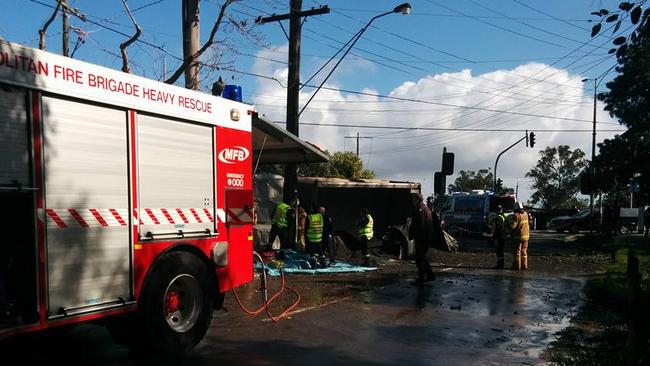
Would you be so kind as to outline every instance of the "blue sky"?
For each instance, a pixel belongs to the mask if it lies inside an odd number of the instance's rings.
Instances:
[[[355,150],[352,140],[343,138],[358,133],[372,139],[362,139],[360,149],[365,163],[382,178],[418,180],[431,192],[432,173],[440,168],[440,153],[445,145],[456,154],[456,169],[474,170],[492,166],[497,153],[524,134],[515,132],[451,132],[413,131],[397,133],[393,130],[340,127],[347,124],[370,126],[433,126],[455,128],[468,126],[495,129],[522,128],[537,129],[590,129],[593,89],[579,80],[600,76],[615,64],[615,58],[609,55],[611,31],[591,41],[592,11],[602,8],[616,9],[618,1],[446,0],[413,0],[411,15],[392,14],[376,20],[333,74],[327,85],[332,88],[366,92],[371,95],[355,95],[333,90],[322,90],[303,115],[302,121],[317,124],[333,124],[339,127],[302,125],[301,136],[329,150]],[[252,36],[244,37],[229,23],[217,36],[223,55],[215,52],[208,56],[221,56],[222,70],[204,71],[202,89],[207,90],[218,75],[244,88],[244,99],[275,120],[283,120],[286,73],[286,38],[279,24],[254,25],[254,17],[288,12],[288,0],[244,0],[233,4],[228,15],[252,31]],[[332,13],[308,18],[303,27],[301,75],[304,81],[374,16],[391,9],[400,3],[389,1],[305,1],[302,9],[328,4]],[[129,49],[133,72],[154,79],[162,78],[163,63],[169,73],[174,69],[182,52],[181,35],[180,0],[128,0],[129,5],[144,33],[141,42]],[[121,64],[118,45],[126,38],[113,31],[132,34],[133,28],[120,0],[69,0],[70,4],[88,17],[94,24],[72,18],[71,24],[83,33],[85,41],[75,53],[75,58],[118,69]],[[38,30],[51,14],[52,0],[4,0],[0,23],[0,38],[34,47],[38,47]],[[499,174],[510,187],[519,184],[523,200],[528,196],[526,173],[538,158],[537,148],[565,143],[590,152],[590,133],[538,133],[536,149],[516,148],[500,161]],[[222,1],[202,0],[202,39],[206,39]],[[48,31],[47,50],[60,53],[61,23],[57,18]],[[599,107],[599,121],[606,122],[598,128],[614,130],[620,128]],[[437,102],[433,105],[372,97],[377,94]],[[303,104],[313,91],[305,88],[300,96]],[[614,135],[613,131],[598,134],[598,140]],[[473,110],[466,107],[483,108],[493,112]],[[604,77],[605,81],[616,74],[612,71]],[[76,41],[76,35],[71,37],[72,46]]]

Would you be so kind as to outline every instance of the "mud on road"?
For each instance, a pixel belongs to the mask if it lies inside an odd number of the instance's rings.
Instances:
[[[415,275],[415,266],[412,262],[396,260],[377,249],[373,253],[379,271],[359,274],[289,276],[286,281],[302,295],[301,304],[287,318],[275,323],[262,315],[252,318],[241,311],[232,296],[228,296],[224,311],[217,312],[207,335],[194,351],[181,361],[139,355],[114,343],[101,326],[81,325],[67,334],[55,338],[39,337],[0,344],[0,349],[6,354],[20,355],[23,360],[42,360],[104,365],[131,365],[144,363],[205,365],[212,364],[281,365],[329,365],[333,364],[382,365],[388,364],[435,365],[544,364],[548,360],[542,356],[561,330],[566,329],[585,302],[583,288],[590,277],[611,260],[608,254],[595,251],[581,237],[549,233],[534,233],[530,245],[529,271],[491,270],[496,258],[486,241],[460,238],[462,245],[458,253],[430,252],[430,259],[438,278],[433,282],[419,288],[410,284]],[[258,279],[239,291],[242,300],[250,309],[259,304],[261,296]],[[295,300],[288,293],[271,306],[271,313],[278,314]],[[278,288],[279,281],[271,283],[270,294]],[[353,253],[348,253],[352,262],[360,258]]]

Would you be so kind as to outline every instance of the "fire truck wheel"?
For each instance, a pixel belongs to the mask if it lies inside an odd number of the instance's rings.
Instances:
[[[207,331],[212,318],[213,302],[214,296],[210,293],[215,290],[214,278],[210,273],[204,262],[194,255],[186,252],[172,252],[164,255],[155,263],[144,286],[140,302],[140,311],[143,318],[147,343],[150,349],[167,354],[181,354],[193,348],[203,337]]]

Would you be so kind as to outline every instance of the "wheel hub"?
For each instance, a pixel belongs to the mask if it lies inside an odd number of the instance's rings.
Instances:
[[[203,296],[199,282],[196,278],[188,274],[183,274],[174,278],[167,287],[163,300],[164,301],[163,308],[165,312],[165,318],[171,329],[177,332],[184,332],[192,328],[196,323],[201,312],[201,308],[203,301]]]

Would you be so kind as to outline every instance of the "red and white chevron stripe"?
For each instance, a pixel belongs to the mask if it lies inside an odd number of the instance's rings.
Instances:
[[[128,221],[128,209],[98,209],[94,208],[78,209],[55,209],[49,208],[45,210],[47,228],[74,228],[105,227],[126,226]]]
[[[230,208],[226,210],[227,218],[228,222],[235,224],[250,224],[254,223],[254,215],[252,209],[234,208]]]
[[[55,209],[49,208],[44,210],[40,210],[39,215],[42,220],[47,221],[47,228],[58,228],[62,229],[69,228],[112,227],[127,226],[128,222],[127,209],[116,209],[112,208],[102,209],[95,208],[73,209]],[[214,218],[210,208],[142,208],[133,212],[133,222],[146,225],[161,225],[192,224],[214,222]],[[225,222],[225,213],[223,209],[217,209],[217,218],[221,223]]]

